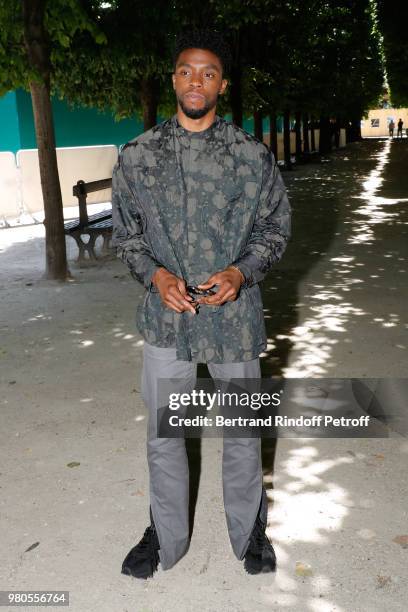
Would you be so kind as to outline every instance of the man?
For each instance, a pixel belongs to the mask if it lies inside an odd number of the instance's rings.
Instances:
[[[265,145],[243,130],[216,115],[217,98],[226,91],[230,54],[221,34],[202,29],[179,37],[175,45],[173,85],[177,100],[177,112],[172,117],[126,144],[122,149],[113,174],[113,239],[119,257],[128,265],[133,277],[145,285],[146,293],[137,315],[137,326],[144,339],[142,383],[142,396],[149,413],[147,448],[150,484],[150,524],[141,540],[127,555],[122,566],[122,572],[140,578],[152,576],[160,562],[163,569],[169,569],[186,553],[189,543],[189,477],[185,443],[182,438],[160,438],[157,434],[157,414],[163,407],[158,396],[158,380],[163,379],[179,380],[179,391],[190,391],[195,387],[197,362],[206,363],[212,377],[224,380],[260,378],[259,354],[267,347],[261,294],[258,283],[284,252],[290,233],[290,209],[285,188],[273,156]],[[267,518],[267,498],[262,483],[261,441],[257,438],[224,438],[223,457],[223,497],[230,540],[234,552],[249,573],[273,571],[276,565],[275,552],[265,533]]]
[[[400,118],[397,125],[397,138],[402,138],[403,136],[403,122],[402,118]]]
[[[394,135],[395,124],[393,119],[392,118],[389,122],[389,135],[392,139]]]

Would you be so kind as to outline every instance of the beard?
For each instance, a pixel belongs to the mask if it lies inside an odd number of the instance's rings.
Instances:
[[[192,119],[199,119],[206,115],[206,114],[216,106],[218,98],[217,96],[211,100],[205,99],[205,105],[201,108],[194,108],[187,106],[184,102],[182,97],[177,97],[180,106],[186,116]]]

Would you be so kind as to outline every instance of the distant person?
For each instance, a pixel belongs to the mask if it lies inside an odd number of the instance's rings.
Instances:
[[[391,121],[389,123],[389,135],[392,139],[394,135],[395,124],[392,118]]]
[[[402,119],[400,118],[397,125],[398,129],[397,130],[397,137],[403,138],[403,131],[402,133],[403,127],[403,123],[404,123]]]

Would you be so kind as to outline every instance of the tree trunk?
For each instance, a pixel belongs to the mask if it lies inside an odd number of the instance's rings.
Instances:
[[[346,123],[346,144],[353,142],[352,126],[351,122],[347,120]]]
[[[356,136],[357,140],[362,140],[361,129],[361,117],[357,117],[359,118],[354,119],[354,123]]]
[[[296,147],[296,160],[298,161],[301,159],[302,155],[302,148],[301,127],[301,114],[298,110],[295,114],[295,125]]]
[[[254,134],[256,138],[262,142],[263,142],[263,119],[262,114],[260,111],[256,111],[253,113],[254,125]]]
[[[311,127],[311,150],[312,152],[316,151],[315,134],[315,120],[313,115],[312,114],[310,119]]]
[[[339,116],[337,116],[336,119],[336,121],[334,125],[334,140],[335,148],[339,148],[340,144],[340,125],[341,125]]]
[[[345,135],[346,143],[347,145],[350,141],[351,143],[350,136],[350,124],[347,118],[343,122],[343,123],[345,130]]]
[[[303,149],[304,153],[308,154],[310,153],[309,138],[309,117],[307,113],[303,113]]]
[[[39,165],[45,216],[44,222],[46,237],[46,268],[45,277],[51,279],[65,280],[70,275],[67,266],[64,227],[63,209],[55,144],[55,137],[50,94],[50,64],[48,43],[44,25],[45,0],[23,0],[24,40],[30,67],[38,74],[39,80],[30,80],[30,86],[38,151]]]
[[[270,124],[270,149],[274,155],[276,162],[278,159],[278,154],[277,131],[277,121],[276,112],[272,112],[269,114]]]
[[[283,136],[284,144],[284,154],[285,168],[288,170],[292,169],[291,157],[290,134],[290,110],[286,109],[285,108],[283,116],[283,128],[284,132]]]
[[[242,30],[238,29],[233,32],[231,41],[232,61],[230,77],[231,75],[230,86],[230,103],[232,114],[232,122],[241,128],[243,124],[243,109],[242,86],[242,37],[243,35]]]
[[[156,80],[151,77],[146,78],[141,80],[140,85],[140,97],[143,110],[143,115],[144,131],[149,130],[157,124],[158,93],[158,85]]]
[[[351,118],[351,123],[348,130],[348,142],[353,142],[357,141],[362,140],[361,133],[361,122],[360,118]]]
[[[242,127],[243,123],[243,115],[242,94],[242,90],[241,71],[239,70],[233,69],[232,74],[231,85],[230,89],[231,93],[230,97],[232,114],[232,121],[236,126]]]
[[[329,119],[327,116],[321,116],[320,121],[320,127],[319,150],[319,154],[323,155],[331,152],[331,138],[332,134],[331,131],[331,127]]]

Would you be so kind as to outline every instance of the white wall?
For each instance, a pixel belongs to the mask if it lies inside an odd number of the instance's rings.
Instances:
[[[18,217],[20,213],[20,199],[18,173],[15,161],[15,157],[13,153],[9,152],[0,152],[0,220],[7,218]]]
[[[30,214],[43,213],[43,205],[37,149],[18,151],[15,159],[13,153],[0,153],[0,218],[8,220],[18,217],[21,213]],[[72,189],[76,182],[81,179],[88,182],[112,177],[112,171],[118,155],[118,149],[114,144],[105,146],[57,148],[57,159],[64,207],[77,206],[79,201],[72,194]],[[111,189],[90,193],[87,199],[89,204],[111,201]],[[42,221],[41,214],[35,218]]]

